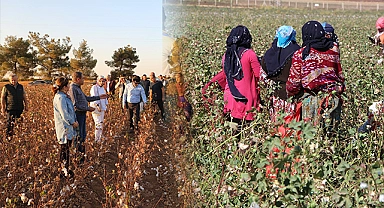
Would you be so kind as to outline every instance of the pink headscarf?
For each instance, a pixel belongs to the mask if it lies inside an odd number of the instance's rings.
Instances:
[[[379,29],[377,30],[382,29],[384,28],[384,17],[380,17],[380,19],[379,17],[376,23],[376,29]]]

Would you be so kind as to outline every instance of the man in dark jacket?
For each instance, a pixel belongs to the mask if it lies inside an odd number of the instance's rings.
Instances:
[[[142,78],[140,83],[144,89],[147,99],[149,95],[149,90],[150,82],[147,78],[146,74],[143,74]]]
[[[13,135],[13,129],[16,118],[20,118],[21,114],[22,114],[23,110],[28,111],[28,107],[27,103],[26,94],[24,89],[22,85],[18,83],[18,78],[16,74],[12,74],[9,78],[10,83],[5,85],[2,90],[1,99],[2,114],[5,115],[6,112],[7,114],[7,129],[6,133],[8,137]]]
[[[164,121],[165,116],[164,109],[165,92],[164,86],[160,80],[156,80],[155,74],[152,72],[150,76],[150,81],[151,81],[149,89],[149,99],[151,103],[156,104],[157,104],[161,112],[161,116]]]

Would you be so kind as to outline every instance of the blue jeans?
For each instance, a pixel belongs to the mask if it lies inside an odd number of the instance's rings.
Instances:
[[[74,143],[75,147],[77,148],[79,152],[85,153],[85,148],[83,144],[85,142],[86,134],[86,112],[76,112],[76,117],[79,124],[78,130],[78,134],[75,138]]]

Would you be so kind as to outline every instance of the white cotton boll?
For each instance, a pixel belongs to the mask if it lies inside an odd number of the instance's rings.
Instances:
[[[195,193],[197,193],[201,191],[201,188],[194,188],[193,191]]]
[[[29,199],[28,202],[27,206],[28,205],[29,206],[33,204],[34,204],[33,201],[33,199]]]
[[[260,208],[260,207],[256,202],[252,202],[250,206],[250,208]]]
[[[25,195],[25,193],[21,193],[23,194],[20,194],[20,198],[23,203],[25,203],[29,200],[28,199]]]
[[[64,173],[65,177],[69,176],[68,175],[68,170],[65,168],[62,169],[62,170]]]
[[[323,197],[322,199],[321,197],[321,201],[324,203],[330,202],[329,201],[329,197]]]
[[[369,107],[369,111],[373,113],[373,114],[377,114],[379,113],[382,106],[382,102],[373,102],[373,104]]]
[[[377,61],[378,64],[382,64],[384,60],[382,58]]]
[[[326,185],[327,180],[325,179],[324,179],[321,184],[324,185]]]
[[[136,182],[134,184],[134,189],[137,190],[139,189],[139,184],[140,183]]]
[[[361,182],[360,185],[360,189],[364,189],[368,188],[368,184],[364,182]]]
[[[241,150],[245,150],[250,146],[243,143],[239,143],[238,146]]]
[[[384,202],[384,194],[380,194],[379,197],[379,202]]]

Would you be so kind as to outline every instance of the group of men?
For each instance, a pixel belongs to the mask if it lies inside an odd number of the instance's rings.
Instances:
[[[146,74],[143,75],[141,80],[139,76],[135,75],[130,79],[126,80],[125,77],[120,77],[119,82],[116,86],[119,90],[119,98],[122,105],[122,109],[127,109],[128,117],[129,133],[133,133],[135,129],[138,129],[138,123],[140,119],[140,111],[145,108],[147,101],[149,100],[151,104],[157,104],[161,112],[161,116],[164,121],[165,115],[164,108],[163,104],[165,99],[165,90],[163,82],[159,79],[157,79],[154,72],[151,72],[148,81]]]
[[[138,128],[138,123],[140,119],[140,102],[144,107],[148,100],[153,104],[157,104],[161,112],[162,119],[165,118],[164,108],[163,104],[165,97],[165,88],[166,82],[165,77],[160,76],[160,79],[156,77],[154,72],[150,72],[149,81],[144,73],[141,79],[136,75],[126,81],[124,77],[120,77],[118,83],[112,79],[109,74],[105,79],[101,76],[97,77],[96,85],[104,89],[101,93],[93,94],[91,89],[91,96],[87,96],[82,90],[81,87],[84,83],[85,76],[80,72],[76,72],[72,74],[72,82],[68,93],[74,105],[76,116],[79,126],[77,140],[75,143],[78,151],[85,154],[85,148],[84,144],[86,136],[86,112],[93,112],[97,109],[97,105],[88,105],[89,102],[96,102],[104,99],[113,98],[116,89],[119,89],[119,98],[123,109],[127,109],[129,130],[131,132]],[[7,126],[6,135],[9,139],[13,134],[13,130],[16,119],[21,117],[22,111],[28,111],[28,104],[24,87],[18,83],[18,78],[15,73],[8,78],[10,82],[3,87],[1,95],[1,106],[2,114],[7,116]],[[100,134],[100,125],[96,125],[95,136]]]

